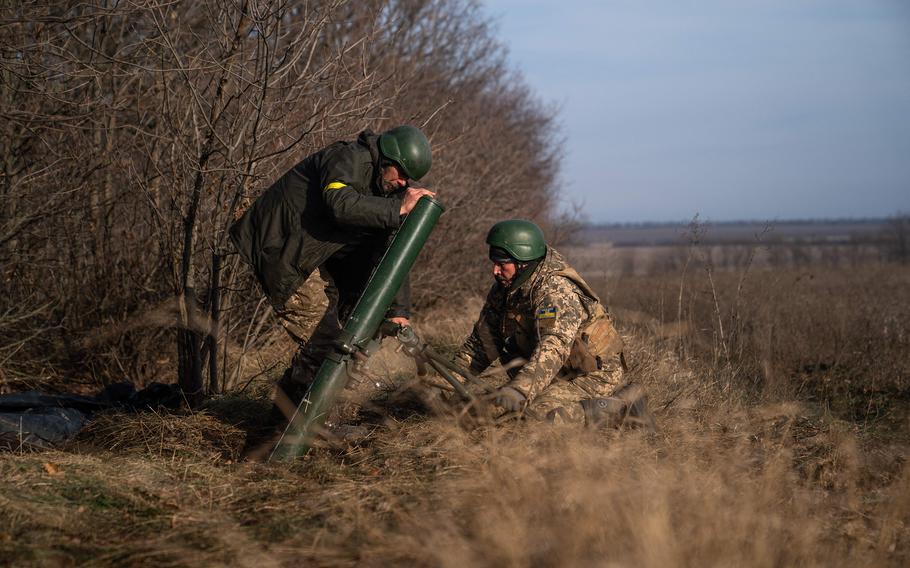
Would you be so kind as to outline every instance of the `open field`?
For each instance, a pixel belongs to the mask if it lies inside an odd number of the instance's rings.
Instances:
[[[652,223],[617,225],[587,225],[581,228],[573,240],[565,249],[580,270],[603,276],[669,274],[679,273],[694,260],[706,264],[717,270],[733,270],[826,267],[855,269],[882,262],[907,262],[910,224],[906,216],[897,216],[889,219],[828,221],[743,222],[709,223],[695,219],[690,223]]]
[[[888,231],[890,219],[812,221],[775,221],[759,222],[755,221],[721,222],[700,221],[696,219],[687,223],[588,224],[578,234],[577,239],[580,244],[609,242],[617,246],[648,246],[689,244],[693,230],[697,226],[703,243],[720,244],[756,244],[756,241],[769,242],[856,243],[881,241]]]
[[[628,342],[632,377],[647,388],[660,430],[652,437],[636,432],[587,432],[529,424],[497,426],[424,413],[418,404],[393,387],[412,378],[411,368],[394,353],[381,353],[371,368],[387,389],[362,419],[372,433],[359,443],[320,448],[292,467],[237,461],[265,414],[270,383],[258,380],[245,391],[210,400],[203,411],[190,415],[158,413],[100,415],[69,448],[50,452],[14,452],[0,456],[0,557],[8,565],[290,566],[308,562],[318,565],[592,565],[903,566],[910,560],[910,272],[899,265],[870,265],[862,270],[832,268],[718,271],[695,258],[683,272],[641,276],[592,271],[587,274],[613,309]],[[422,314],[417,326],[439,349],[451,349],[469,329],[477,301]]]

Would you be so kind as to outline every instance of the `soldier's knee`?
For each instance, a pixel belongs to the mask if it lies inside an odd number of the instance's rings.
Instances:
[[[553,407],[543,415],[544,420],[548,423],[556,425],[565,425],[580,426],[584,425],[585,419],[581,407],[576,403],[567,401],[562,405]]]

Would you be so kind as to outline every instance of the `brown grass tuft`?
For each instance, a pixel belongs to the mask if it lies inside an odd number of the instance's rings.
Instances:
[[[76,442],[112,452],[141,455],[149,457],[198,461],[234,461],[239,457],[246,438],[245,432],[231,425],[226,424],[203,412],[187,414],[172,414],[149,411],[137,413],[109,412],[96,415],[78,435]]]

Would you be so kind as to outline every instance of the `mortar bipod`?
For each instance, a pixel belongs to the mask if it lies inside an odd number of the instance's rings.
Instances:
[[[456,373],[472,383],[483,386],[482,382],[477,379],[470,371],[438,354],[427,344],[422,342],[412,327],[399,325],[386,322],[383,326],[382,331],[384,335],[396,337],[402,346],[402,351],[413,358],[417,366],[418,375],[423,376],[427,374],[427,364],[443,377],[466,402],[476,402],[476,399],[452,373]]]

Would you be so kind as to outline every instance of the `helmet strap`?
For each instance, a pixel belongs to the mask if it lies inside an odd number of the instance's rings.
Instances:
[[[512,290],[516,290],[526,282],[535,271],[542,259],[536,259],[534,260],[522,263],[516,263],[517,271],[516,275],[509,287]]]

